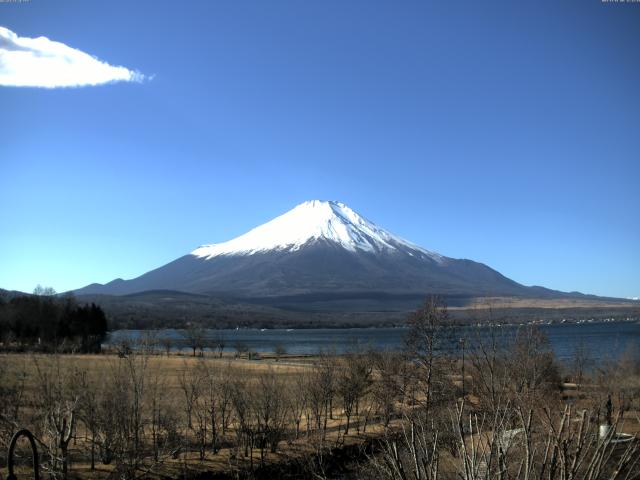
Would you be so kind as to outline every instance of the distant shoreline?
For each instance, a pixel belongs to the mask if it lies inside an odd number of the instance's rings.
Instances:
[[[402,348],[407,327],[361,327],[355,328],[278,329],[243,328],[239,329],[207,329],[201,334],[203,351],[213,351],[222,339],[223,351],[228,355],[240,349],[253,352],[259,355],[274,355],[278,350],[287,355],[316,355],[321,351],[343,353],[352,349],[397,350]],[[640,342],[640,323],[631,320],[612,321],[544,324],[538,326],[546,335],[558,358],[565,360],[571,358],[577,346],[583,343],[589,346],[596,358],[604,360],[620,355],[627,345]],[[108,350],[123,348],[150,348],[159,351],[168,349],[179,352],[190,349],[187,332],[177,329],[157,330],[119,330],[111,333],[103,346]],[[460,350],[459,340],[463,338],[470,339],[489,335],[489,325],[454,326],[450,335],[444,335],[449,339],[439,347],[456,356]],[[510,338],[522,324],[499,324],[499,328],[506,334],[500,338]]]

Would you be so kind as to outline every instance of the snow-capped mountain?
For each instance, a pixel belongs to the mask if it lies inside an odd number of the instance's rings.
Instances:
[[[437,261],[442,259],[441,255],[428,251],[392,234],[360,216],[346,205],[341,202],[312,200],[303,203],[282,215],[236,238],[224,243],[201,246],[190,253],[200,258],[210,259],[222,255],[248,255],[270,251],[283,251],[294,252],[315,241],[325,240],[352,252],[367,252],[371,253],[407,251],[412,255],[425,256]]]
[[[422,296],[432,293],[456,296],[510,295],[539,296],[549,291],[535,287],[524,287],[485,265],[469,260],[453,259],[422,248],[395,235],[367,220],[342,203],[315,200],[303,203],[271,221],[227,242],[202,246],[168,264],[130,280],[117,279],[105,285],[93,284],[75,292],[79,294],[128,294],[151,290],[172,290],[225,297],[252,299],[295,298],[352,299],[373,297]]]

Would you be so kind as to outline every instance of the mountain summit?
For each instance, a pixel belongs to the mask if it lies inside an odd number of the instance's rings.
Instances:
[[[453,259],[425,249],[395,235],[371,222],[341,202],[312,200],[301,204],[286,213],[227,242],[202,246],[168,264],[130,280],[117,279],[105,285],[93,284],[77,291],[78,294],[102,294],[121,295],[153,290],[170,290],[252,301],[276,302],[280,299],[297,302],[360,302],[364,299],[416,299],[430,293],[454,297],[471,297],[493,295],[537,297],[563,294],[538,287],[524,287],[483,264],[465,259]],[[386,306],[376,300],[381,309]]]
[[[313,242],[322,241],[331,242],[351,252],[365,252],[374,253],[379,252],[406,251],[419,255],[424,255],[436,260],[442,259],[440,255],[421,248],[379,227],[361,216],[341,202],[313,200],[303,203],[282,215],[228,242],[202,246],[190,253],[200,258],[211,259],[221,255],[247,255],[270,251],[283,251],[294,252]]]

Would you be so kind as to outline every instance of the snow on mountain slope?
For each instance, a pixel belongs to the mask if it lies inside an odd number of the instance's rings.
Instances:
[[[218,244],[204,245],[190,253],[196,257],[210,259],[224,255],[247,255],[274,250],[279,251],[297,251],[304,245],[314,241],[323,240],[334,243],[352,252],[361,251],[373,253],[384,251],[402,251],[411,255],[425,255],[438,262],[442,261],[443,257],[435,252],[431,252],[394,235],[362,217],[344,204],[339,202],[314,200],[302,203],[284,214],[232,240]]]

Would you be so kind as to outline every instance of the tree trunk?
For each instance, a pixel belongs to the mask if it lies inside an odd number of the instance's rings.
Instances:
[[[66,442],[62,442],[60,446],[61,450],[62,464],[62,476],[63,480],[67,480],[68,476],[68,450],[67,448],[68,446]]]
[[[91,449],[91,468],[90,466],[91,471],[95,470],[95,434],[92,430]]]

